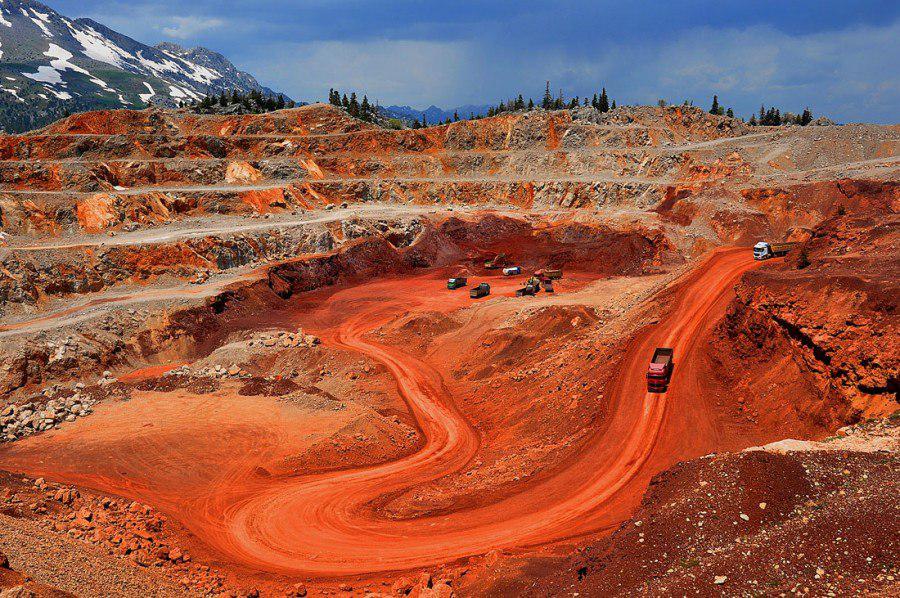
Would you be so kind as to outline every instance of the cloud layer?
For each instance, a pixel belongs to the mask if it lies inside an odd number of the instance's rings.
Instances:
[[[178,9],[152,0],[63,0],[53,7],[73,17],[84,13],[147,43],[169,38],[218,50],[269,85],[299,99],[314,100],[325,97],[330,86],[366,92],[383,103],[450,106],[497,101],[518,93],[540,97],[547,79],[569,96],[591,94],[604,85],[620,103],[691,100],[706,106],[714,92],[740,115],[748,115],[764,103],[797,112],[808,106],[817,114],[825,114],[842,121],[898,122],[900,109],[900,3],[875,0],[810,2],[668,2],[656,4],[562,0],[558,2],[459,2],[451,4],[411,0],[395,0],[389,5],[358,0],[269,0],[254,2],[199,0]]]

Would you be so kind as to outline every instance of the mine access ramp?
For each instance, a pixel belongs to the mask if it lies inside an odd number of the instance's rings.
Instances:
[[[660,347],[655,349],[646,373],[648,388],[648,392],[666,392],[672,374],[674,349],[670,348]]]

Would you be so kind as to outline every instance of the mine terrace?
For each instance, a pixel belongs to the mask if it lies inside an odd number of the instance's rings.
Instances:
[[[4,588],[28,581],[39,592],[176,596],[224,593],[235,595],[680,595],[701,585],[735,594],[792,592],[799,581],[814,595],[896,591],[898,526],[896,509],[898,354],[900,131],[897,126],[754,127],[689,106],[522,111],[419,129],[392,130],[353,118],[333,105],[317,104],[256,115],[219,116],[159,109],[86,112],[23,135],[0,135],[0,397],[0,552],[9,554],[11,569],[0,568]],[[754,244],[795,243],[770,259],[754,259]]]

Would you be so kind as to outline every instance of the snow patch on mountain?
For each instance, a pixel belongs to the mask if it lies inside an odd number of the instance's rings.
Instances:
[[[69,28],[75,38],[81,45],[85,55],[92,59],[123,69],[124,60],[129,57],[128,53],[105,38],[90,27],[77,28],[69,23]]]
[[[156,95],[156,93],[153,88],[148,82],[142,83],[146,86],[149,91],[149,94],[139,94],[139,96],[144,103],[149,102],[150,99]]]
[[[32,16],[27,14],[23,8],[23,14],[24,14],[41,29],[45,36],[49,38],[53,38],[53,34],[47,26],[50,22],[49,19],[49,15],[45,15],[33,9],[31,9]]]
[[[1,90],[10,94],[14,96],[18,102],[24,103],[26,101],[18,95],[18,90],[14,88],[0,87],[0,91]]]
[[[72,54],[54,43],[50,43],[49,48],[44,54],[52,59],[49,66],[39,66],[36,73],[23,73],[24,76],[36,81],[41,82],[48,83],[52,85],[66,85],[61,73],[65,70],[70,70],[90,76],[92,76],[88,71],[69,61],[73,58]],[[70,99],[70,97],[60,99]]]

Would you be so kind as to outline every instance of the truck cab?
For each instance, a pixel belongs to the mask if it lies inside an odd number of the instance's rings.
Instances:
[[[502,271],[503,275],[508,276],[521,274],[522,270],[520,266],[513,266],[509,267],[505,267]]]
[[[755,260],[764,260],[774,256],[773,255],[770,244],[766,242],[758,242],[753,248],[753,255]]]

